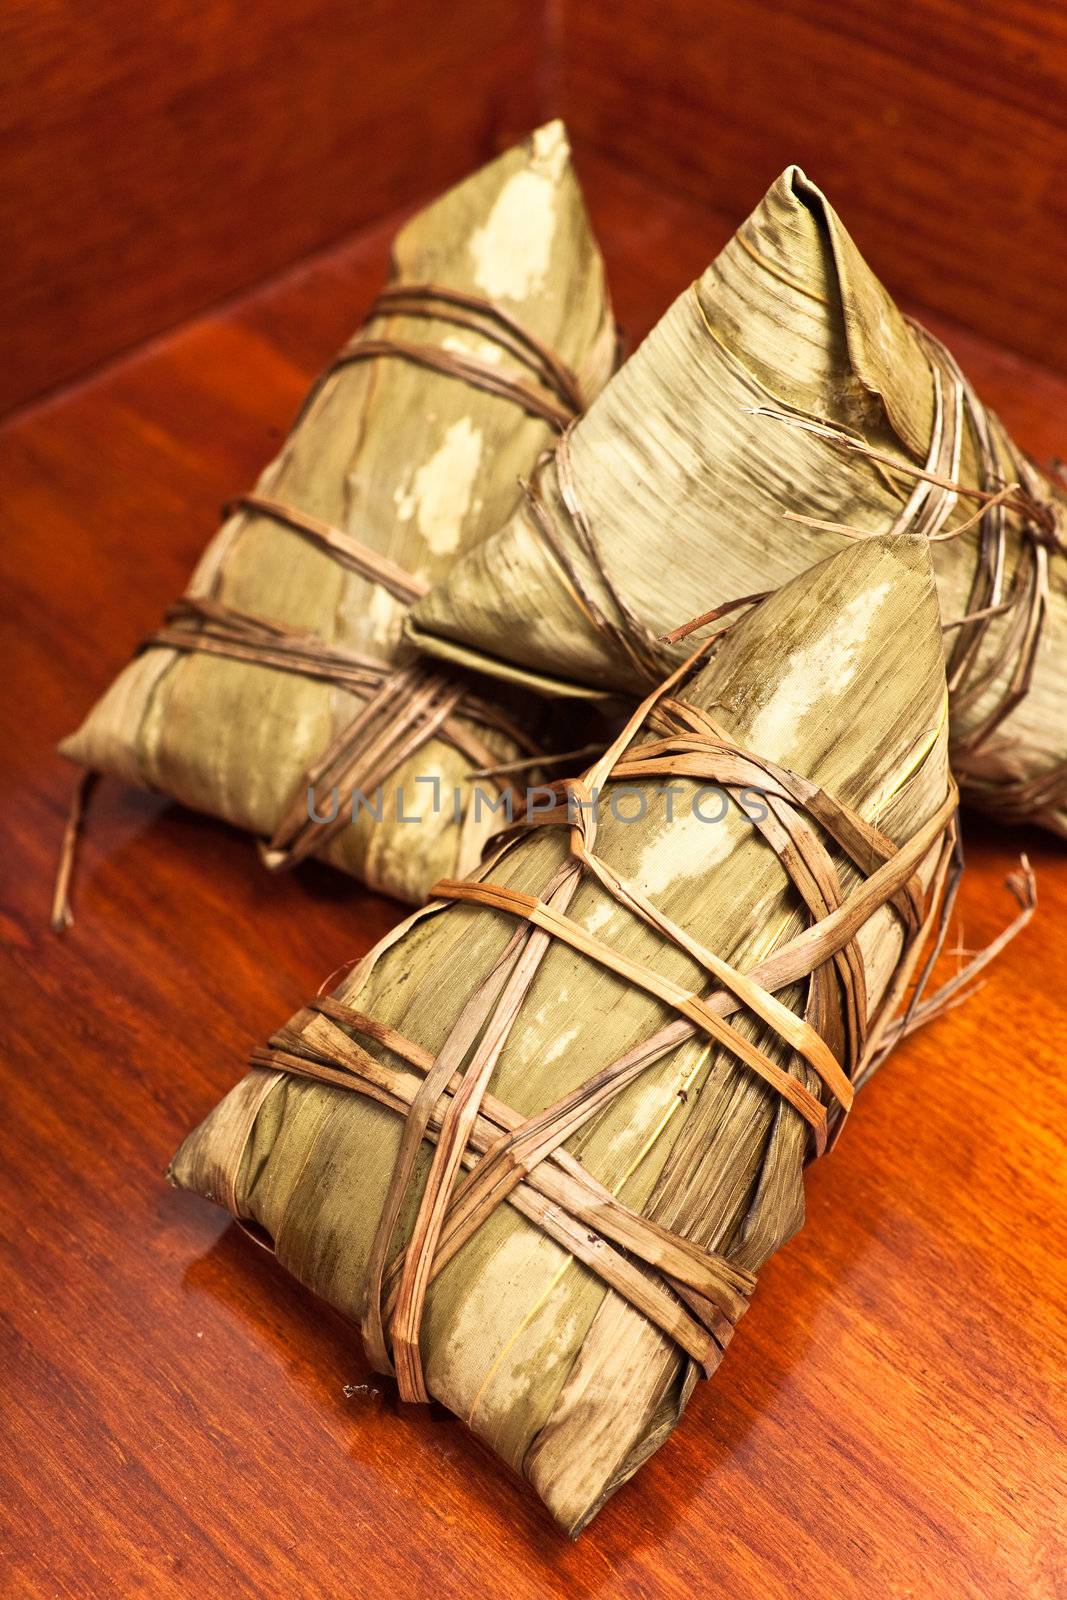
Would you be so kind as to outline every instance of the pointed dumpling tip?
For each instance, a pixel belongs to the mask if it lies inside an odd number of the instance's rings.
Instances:
[[[787,180],[792,191],[798,198],[806,201],[813,199],[822,204],[826,204],[826,198],[824,192],[807,174],[799,164],[793,163],[786,170],[782,177]]]
[[[551,119],[534,129],[529,136],[529,143],[535,148],[548,146],[564,152],[569,156],[572,151],[568,132],[564,119],[557,117]]]
[[[571,165],[571,148],[565,124],[558,118],[546,122],[471,172],[430,201],[400,228],[392,244],[395,267],[409,266],[409,259],[428,251],[432,255],[447,253],[450,248],[465,249],[471,231],[488,223],[509,181],[519,176],[519,183],[531,181],[522,174],[537,175],[558,185]]]

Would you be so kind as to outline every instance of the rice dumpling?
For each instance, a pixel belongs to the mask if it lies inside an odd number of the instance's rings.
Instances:
[[[360,331],[315,384],[283,448],[251,492],[234,502],[178,604],[61,750],[80,765],[159,790],[258,834],[270,866],[290,865],[312,852],[400,899],[418,902],[435,877],[471,866],[494,822],[470,812],[468,772],[529,756],[535,748],[511,708],[490,701],[470,678],[421,663],[400,637],[405,609],[463,553],[505,520],[516,500],[518,478],[605,382],[614,364],[615,334],[604,279],[562,124],[553,121],[440,198],[402,227],[393,244],[389,282]]]
[[[1005,820],[1030,820],[1067,832],[1067,559],[1063,494],[1016,447],[940,343],[900,312],[861,256],[825,197],[797,168],[786,171],[706,272],[677,301],[541,469],[508,524],[457,565],[409,616],[409,635],[436,655],[557,693],[640,692],[681,658],[660,637],[690,615],[698,587],[711,609],[771,590],[851,539],[884,532],[914,532],[930,539],[945,628],[953,765],[965,796]]]
[[[254,1056],[255,1066],[181,1146],[169,1175],[244,1220],[297,1278],[358,1324],[374,1366],[395,1373],[404,1399],[441,1399],[536,1489],[560,1527],[574,1534],[674,1428],[698,1375],[714,1371],[765,1261],[803,1222],[803,1166],[839,1133],[854,1092],[901,1032],[900,1008],[936,913],[953,850],[956,792],[947,761],[947,696],[938,608],[926,541],[888,536],[856,544],[805,572],[710,642],[649,696],[586,777],[551,786],[472,878],[438,884],[437,898],[383,940],[329,996],[312,1002]]]

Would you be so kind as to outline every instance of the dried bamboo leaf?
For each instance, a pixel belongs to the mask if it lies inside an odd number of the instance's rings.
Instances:
[[[1067,564],[1062,496],[1016,450],[995,418],[983,410],[943,349],[902,316],[862,259],[827,200],[797,168],[790,168],[699,280],[678,299],[565,442],[568,449],[541,475],[537,495],[413,609],[408,631],[428,651],[557,693],[636,690],[679,658],[658,639],[692,613],[696,583],[711,606],[772,589],[856,535],[908,529],[930,536],[946,632],[954,766],[966,795],[1007,820],[1026,819],[1067,831]]]
[[[414,656],[400,638],[409,581],[420,592],[510,514],[518,483],[554,435],[552,423],[508,397],[392,353],[338,364],[315,386],[284,447],[258,481],[256,506],[238,503],[206,550],[190,584],[189,597],[314,636],[326,646],[370,660],[370,686]],[[392,248],[389,290],[355,344],[355,358],[389,340],[520,381],[540,396],[547,392],[523,343],[480,311],[399,297],[399,285],[425,285],[491,302],[567,366],[581,398],[592,398],[611,372],[615,337],[604,279],[562,124],[553,121],[437,200],[401,229]],[[138,653],[62,750],[81,765],[156,789],[270,839],[291,807],[306,822],[306,776],[368,700],[350,663],[340,683],[242,659],[157,646]],[[456,715],[461,748],[441,734],[393,764],[378,824],[366,809],[321,852],[334,864],[403,899],[418,901],[434,878],[473,863],[492,821],[470,816],[468,770],[525,754],[506,727]],[[464,802],[457,817],[450,801],[433,810],[431,789],[416,778],[438,778],[446,798],[459,786]],[[382,569],[378,579],[345,556],[345,539],[357,540]],[[204,618],[188,607],[163,637],[181,642],[181,628],[203,635]],[[317,540],[270,509],[273,505],[335,531]],[[386,738],[398,712],[399,689],[388,685],[378,731]],[[398,824],[399,811],[423,817],[418,828]],[[430,706],[439,711],[447,683]]]
[[[392,1323],[395,1357],[533,1484],[560,1526],[575,1533],[679,1419],[697,1373],[692,1318],[702,1303],[717,1337],[699,1358],[713,1368],[753,1275],[801,1223],[809,1122],[738,1055],[756,1050],[819,1115],[821,1040],[851,1065],[866,1060],[916,958],[897,902],[865,906],[847,961],[822,945],[810,983],[796,960],[811,920],[804,898],[858,894],[865,874],[852,862],[883,835],[925,887],[943,870],[956,799],[947,760],[947,699],[937,600],[925,541],[885,537],[855,545],[804,573],[737,623],[705,667],[646,717],[654,764],[665,749],[669,784],[642,776],[638,749],[619,759],[594,836],[597,866],[567,880],[571,830],[547,824],[526,834],[449,895],[540,897],[567,911],[566,939],[530,930],[493,904],[432,903],[388,936],[326,1000],[297,1015],[175,1156],[172,1181],[214,1199],[267,1234],[283,1266],[343,1313],[373,1332],[375,1240],[413,1098],[427,1081],[425,1140],[414,1123],[415,1165],[387,1256],[421,1229],[435,1139],[481,1063],[492,1071],[472,1129],[466,1162],[631,1051],[643,1065],[552,1153],[501,1169],[518,1183],[465,1235],[450,1181],[439,1190],[448,1211],[414,1348]],[[821,885],[800,892],[801,865],[785,870],[774,828],[796,810],[767,800],[772,818],[755,827],[736,787],[727,806],[709,803],[679,744],[660,740],[666,725],[696,729],[694,749],[754,751],[836,796],[857,818],[839,845],[818,822],[797,834],[817,863],[816,838],[828,851]],[[666,939],[604,887],[615,873],[651,912],[684,928],[683,943]],[[736,994],[757,995],[758,1012],[717,986],[722,962],[767,984],[763,998],[738,976]],[[714,993],[706,1032],[679,1016],[678,995]],[[603,946],[653,975],[650,985],[589,956]],[[804,1055],[764,1021],[781,1003]],[[705,1279],[677,1264],[696,1245]],[[737,1029],[732,1046],[715,1043],[727,1020]],[[641,1246],[641,1214],[658,1225]]]

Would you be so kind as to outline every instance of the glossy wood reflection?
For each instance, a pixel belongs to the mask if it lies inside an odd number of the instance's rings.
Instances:
[[[960,902],[965,944],[978,946],[1011,912],[1001,881],[1025,847],[1038,871],[1042,912],[972,1001],[906,1045],[862,1096],[841,1147],[811,1173],[808,1228],[770,1267],[715,1382],[700,1388],[680,1429],[574,1546],[562,1542],[529,1496],[443,1411],[399,1408],[388,1385],[368,1374],[355,1332],[316,1304],[213,1208],[167,1190],[161,1174],[178,1140],[240,1073],[245,1053],[342,962],[364,950],[400,913],[322,867],[272,880],[246,837],[105,780],[96,795],[76,893],[77,925],[61,940],[46,930],[50,880],[72,774],[51,751],[181,588],[225,497],[247,485],[276,448],[311,376],[350,330],[381,280],[392,219],[225,312],[195,321],[147,352],[14,423],[0,438],[4,661],[2,799],[3,1116],[0,1120],[0,1349],[8,1390],[0,1427],[0,1592],[35,1596],[469,1596],[784,1596],[1052,1597],[1065,1566],[1055,1527],[1063,1483],[1064,1144],[1065,849],[1047,838],[1005,835],[968,818],[970,869]],[[627,328],[636,339],[723,240],[732,222],[588,158],[582,166]],[[1038,456],[1063,448],[1067,382],[938,322],[988,398]]]

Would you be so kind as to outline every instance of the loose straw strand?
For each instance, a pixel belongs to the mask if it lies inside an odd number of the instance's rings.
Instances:
[[[72,926],[74,920],[70,898],[73,873],[88,800],[97,778],[97,773],[85,768],[80,773],[73,789],[61,842],[54,885],[50,921],[53,931],[60,933]]]

